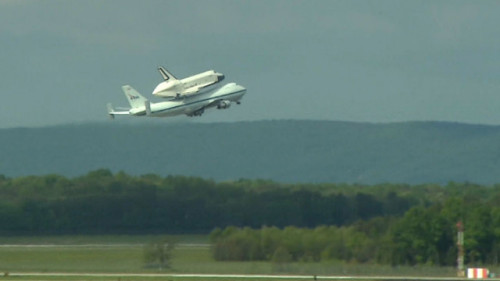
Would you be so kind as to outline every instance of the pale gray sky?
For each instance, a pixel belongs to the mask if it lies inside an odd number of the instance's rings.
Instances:
[[[213,68],[225,74],[227,82],[236,82],[249,89],[242,105],[223,111],[210,111],[194,121],[246,121],[270,119],[308,119],[386,122],[417,120],[451,121],[500,125],[500,1],[296,1],[292,0],[278,1],[209,1],[100,1],[34,1],[0,0],[0,128],[40,126],[89,121],[107,121],[105,103],[110,102],[117,106],[128,105],[119,87],[129,83],[146,96],[150,96],[153,88],[162,80],[155,68],[161,64],[180,78]],[[151,122],[184,122],[188,117],[156,120]]]

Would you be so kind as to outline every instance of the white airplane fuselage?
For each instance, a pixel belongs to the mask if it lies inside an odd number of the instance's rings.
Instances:
[[[137,107],[129,109],[129,114],[137,116],[164,117],[180,115],[184,114],[190,116],[200,116],[206,108],[215,107],[219,109],[224,109],[229,107],[232,102],[239,103],[241,99],[246,92],[245,88],[235,83],[230,83],[221,87],[215,88],[199,94],[185,97],[181,99],[167,101],[155,103],[149,103],[149,109],[147,104],[141,107]]]

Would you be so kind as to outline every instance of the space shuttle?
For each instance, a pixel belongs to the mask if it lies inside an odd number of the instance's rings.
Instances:
[[[180,99],[199,94],[214,86],[225,78],[223,74],[211,70],[181,79],[178,79],[164,68],[160,66],[158,70],[165,81],[158,84],[153,91],[152,95],[159,97],[171,99]]]

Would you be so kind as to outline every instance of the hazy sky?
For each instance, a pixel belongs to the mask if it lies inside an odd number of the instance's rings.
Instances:
[[[110,101],[116,106],[128,105],[121,91],[121,85],[130,84],[147,97],[162,79],[155,69],[162,64],[179,78],[213,69],[226,75],[226,82],[236,82],[249,89],[242,104],[223,111],[210,110],[201,118],[191,119],[187,117],[165,118],[151,122],[232,121],[274,119],[308,119],[386,122],[417,120],[439,120],[500,125],[500,1],[292,1],[229,0],[225,1],[83,1],[34,1],[0,0],[0,128],[40,126],[91,121],[107,121],[105,104]]]

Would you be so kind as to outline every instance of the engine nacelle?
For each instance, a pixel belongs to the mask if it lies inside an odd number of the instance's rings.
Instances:
[[[230,107],[231,103],[231,101],[227,100],[223,100],[219,102],[217,106],[217,109],[226,109]]]

